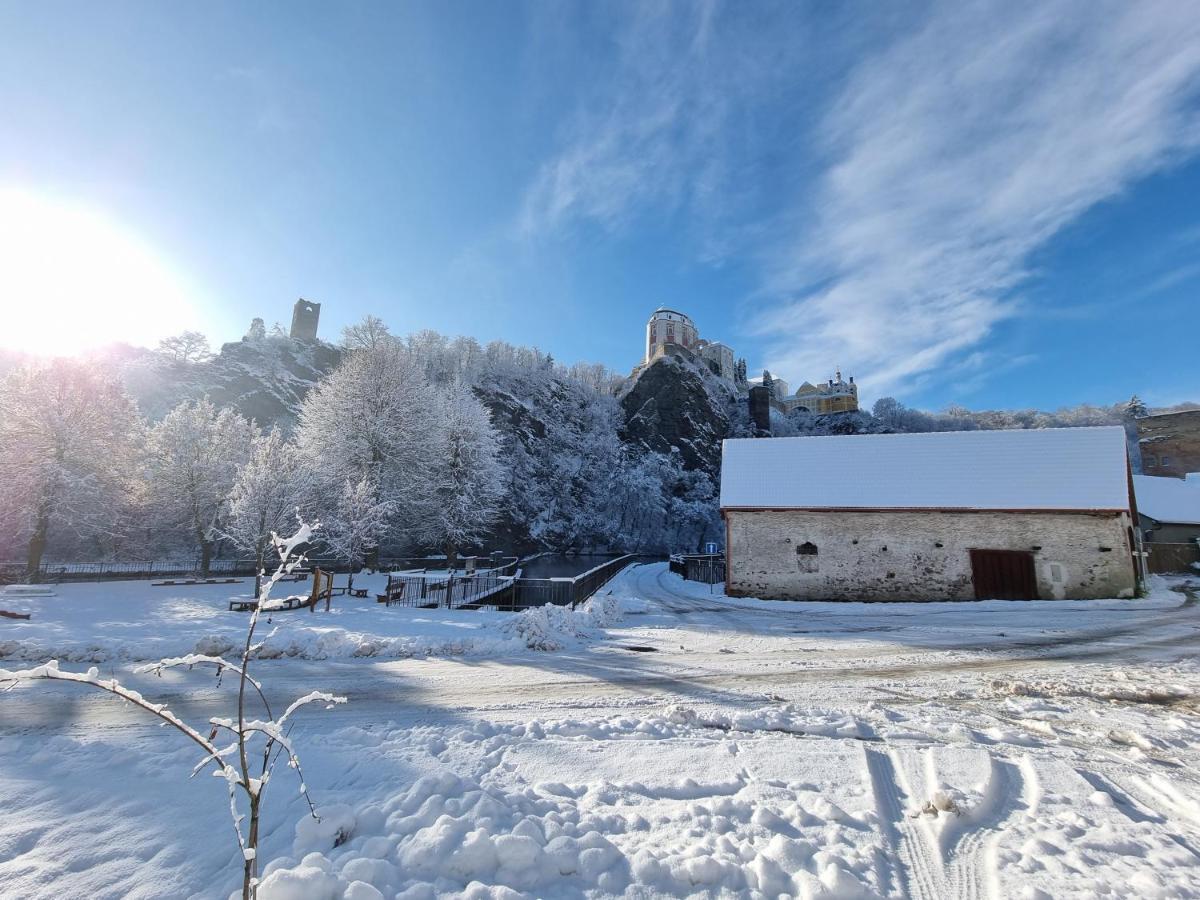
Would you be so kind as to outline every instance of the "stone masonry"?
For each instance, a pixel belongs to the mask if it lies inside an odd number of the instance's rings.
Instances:
[[[1182,477],[1190,472],[1200,472],[1200,410],[1146,416],[1137,420],[1138,439],[1144,473],[1149,475]]]
[[[969,549],[1023,550],[1033,552],[1039,595],[1042,599],[1127,598],[1135,592],[1135,575],[1128,538],[1130,521],[1128,514],[919,511],[762,511],[726,510],[729,567],[727,591],[734,596],[754,596],[771,599],[888,600],[958,600],[975,598]]]

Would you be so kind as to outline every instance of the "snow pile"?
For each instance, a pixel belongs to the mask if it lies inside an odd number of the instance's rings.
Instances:
[[[526,648],[541,651],[557,651],[569,644],[592,636],[599,630],[616,623],[621,618],[623,601],[609,594],[589,600],[581,607],[576,609],[550,604],[525,610],[500,626],[501,633],[519,640]]]
[[[1155,704],[1170,704],[1193,697],[1193,692],[1187,685],[1164,682],[1160,672],[1133,674],[1122,668],[1091,669],[1087,675],[1076,674],[1054,679],[995,679],[990,683],[995,694],[1035,698],[1078,697],[1104,701]]]
[[[697,726],[735,732],[749,732],[770,731],[796,735],[871,740],[877,737],[875,730],[869,723],[855,716],[844,713],[787,704],[746,711],[730,712],[723,710],[699,711],[689,706],[675,705],[668,707],[665,714],[668,721],[676,724]]]

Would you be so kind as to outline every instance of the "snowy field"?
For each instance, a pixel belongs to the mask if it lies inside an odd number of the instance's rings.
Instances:
[[[324,820],[314,824],[286,779],[267,793],[264,898],[700,896],[895,897],[1200,897],[1200,670],[1194,662],[1200,611],[1178,582],[1157,579],[1150,598],[1132,601],[868,605],[776,603],[728,599],[653,564],[626,570],[584,611],[545,610],[524,614],[403,609],[336,597],[333,613],[279,612],[259,672],[273,701],[321,688],[348,696],[345,706],[303,713],[293,734]],[[210,778],[186,778],[197,755],[177,734],[150,725],[112,696],[40,682],[0,695],[0,897],[227,897],[241,882],[224,789]],[[128,583],[60,586],[55,597],[2,600],[0,607],[33,613],[30,621],[0,619],[0,669],[54,657],[114,673],[196,723],[231,711],[231,690],[206,673],[175,671],[158,678],[130,674],[135,662],[199,650],[220,652],[242,633],[246,616],[226,611],[230,587],[159,588]]]

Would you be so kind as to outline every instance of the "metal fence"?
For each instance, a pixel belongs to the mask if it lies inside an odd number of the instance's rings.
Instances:
[[[449,571],[445,577],[417,574],[395,573],[390,575],[383,594],[378,595],[378,599],[392,605],[425,608],[468,608],[480,605],[499,592],[510,587],[516,572],[517,559],[511,559],[508,563],[498,568],[470,575],[459,575]]]
[[[472,576],[449,576],[440,578],[418,575],[394,574],[390,576],[385,594],[388,604],[424,608],[450,608],[465,609],[485,607],[505,611],[514,611],[551,604],[575,607],[589,598],[620,571],[634,561],[634,555],[618,557],[577,576],[545,579],[529,579],[517,577],[516,561],[498,569]]]
[[[0,582],[9,584],[27,580],[43,583],[184,577],[199,574],[200,566],[198,559],[169,560],[102,562],[43,563],[34,577],[30,577],[23,563],[0,563]],[[447,572],[447,557],[394,557],[381,559],[376,570],[383,572],[417,569]],[[209,571],[212,576],[237,577],[253,577],[258,569],[254,559],[215,559],[210,562]],[[516,557],[459,557],[456,571],[465,570],[472,562],[480,569],[490,569],[495,565],[507,566],[515,563]],[[305,565],[340,574],[349,572],[345,561],[326,556],[309,556]],[[268,558],[267,567],[271,571],[273,560]]]
[[[726,575],[726,561],[723,554],[699,554],[693,555],[678,554],[670,556],[669,569],[687,580],[710,584],[717,584],[724,583]]]

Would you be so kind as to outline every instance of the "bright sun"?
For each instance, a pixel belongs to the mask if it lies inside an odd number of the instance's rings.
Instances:
[[[37,354],[65,355],[119,341],[153,347],[161,337],[197,326],[197,315],[185,281],[139,239],[98,214],[26,192],[0,186],[0,346]]]

